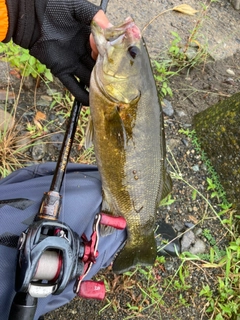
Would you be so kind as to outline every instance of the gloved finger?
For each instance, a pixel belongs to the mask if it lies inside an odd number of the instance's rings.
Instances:
[[[90,35],[91,31],[90,27],[86,26],[82,26],[81,28],[74,38],[73,42],[75,46],[76,50],[76,54],[77,54],[81,62],[90,70],[92,70],[93,66],[94,66],[95,62],[91,57],[92,49],[90,45]],[[81,42],[81,46],[80,44]]]
[[[59,78],[59,79],[66,88],[73,94],[76,99],[84,105],[87,106],[89,105],[89,96],[88,92],[84,89],[83,90],[83,85],[82,83],[80,84],[75,77],[69,74],[65,74],[57,77]]]
[[[83,56],[80,59],[80,65],[83,66],[85,67],[83,68],[87,68],[89,72],[86,73],[86,76],[87,74],[89,79],[90,79],[90,75],[93,68],[95,64],[95,60],[91,59],[93,58],[87,54]]]
[[[70,73],[77,77],[78,77],[81,82],[82,83],[87,86],[89,87],[91,74],[91,70],[87,69],[84,63],[83,65],[80,61],[75,67],[73,72]]]
[[[92,3],[88,1],[78,0],[79,1],[74,1],[75,3],[74,7],[75,17],[78,21],[86,25],[90,25],[91,22],[93,18],[96,14],[101,8],[102,7],[97,6]]]

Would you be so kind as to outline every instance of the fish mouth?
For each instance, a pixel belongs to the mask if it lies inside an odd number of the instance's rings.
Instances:
[[[131,38],[137,40],[138,40],[141,38],[141,34],[140,30],[136,25],[134,21],[131,17],[129,17],[125,19],[125,23],[118,26],[115,26],[105,29],[104,32],[105,39],[110,42],[113,42],[119,38],[129,36],[130,34],[132,35]]]
[[[116,46],[120,45],[124,42],[126,43],[127,47],[130,47],[135,45],[141,38],[141,34],[140,30],[136,25],[132,18],[128,17],[125,21],[126,21],[123,25],[116,27],[111,27],[104,30],[104,36],[106,40],[110,46]]]

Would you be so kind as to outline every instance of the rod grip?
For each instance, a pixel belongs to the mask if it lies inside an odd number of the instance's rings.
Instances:
[[[30,294],[23,292],[17,292],[15,296],[11,307],[10,314],[8,320],[33,320],[37,306],[37,298],[32,297]]]

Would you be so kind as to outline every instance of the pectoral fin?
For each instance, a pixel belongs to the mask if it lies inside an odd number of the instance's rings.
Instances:
[[[112,113],[109,113],[105,115],[106,123],[106,130],[109,137],[109,139],[116,139],[117,145],[118,146],[124,148],[125,148],[126,144],[126,131],[124,125],[124,123],[116,107],[113,111]]]
[[[89,116],[89,120],[87,125],[85,137],[85,148],[87,149],[91,147],[93,143],[93,130],[94,132],[93,126],[93,122],[91,116]]]

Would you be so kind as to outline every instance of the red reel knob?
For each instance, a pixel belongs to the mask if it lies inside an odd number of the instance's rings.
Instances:
[[[103,300],[105,296],[105,287],[104,282],[100,281],[99,282],[88,280],[87,281],[83,281],[80,286],[80,289],[77,295],[83,298],[92,299]]]

